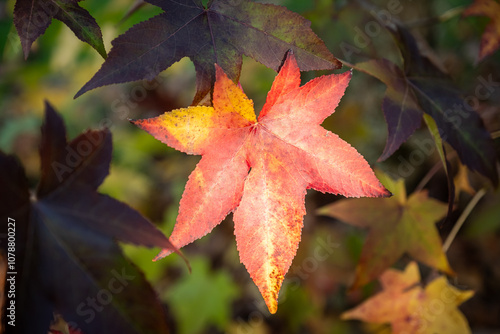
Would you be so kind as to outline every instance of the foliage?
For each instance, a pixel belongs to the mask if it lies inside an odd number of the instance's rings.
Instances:
[[[473,296],[473,291],[461,291],[451,286],[442,275],[426,285],[424,289],[420,286],[420,276],[415,262],[410,262],[403,272],[389,268],[379,277],[383,288],[381,292],[372,297],[359,306],[342,314],[342,319],[361,319],[368,322],[391,323],[393,333],[470,333],[470,329],[462,313],[456,307]]]
[[[453,274],[445,254],[442,249],[442,244],[435,223],[445,216],[447,212],[447,206],[443,203],[428,197],[427,191],[421,191],[413,194],[407,198],[405,186],[402,179],[395,181],[385,175],[379,176],[394,196],[389,199],[377,199],[341,200],[319,209],[318,214],[328,215],[355,226],[370,228],[370,232],[363,248],[356,272],[356,277],[352,288],[359,288],[380,275],[406,252],[414,258],[426,264],[449,274]]]
[[[0,181],[1,243],[9,246],[0,251],[0,277],[10,278],[15,264],[16,332],[82,333],[107,332],[347,333],[372,332],[459,333],[500,328],[495,301],[500,297],[500,279],[494,268],[498,251],[498,159],[500,130],[498,0],[409,1],[191,0],[137,1],[131,8],[129,0],[11,0],[0,4]],[[337,195],[385,197],[388,193],[368,166],[376,164],[381,171],[377,175],[394,196],[390,198],[339,199]],[[190,276],[178,256],[163,257],[177,248],[181,247],[195,268]],[[10,279],[3,287],[3,314],[8,317]],[[16,221],[15,247],[7,235],[8,222]],[[46,98],[59,107],[60,115],[46,102]],[[140,131],[125,120],[135,119]],[[164,249],[152,263],[156,248]],[[381,289],[372,281],[379,277]],[[260,291],[248,279],[248,272]]]
[[[30,196],[23,169],[15,158],[1,153],[1,182],[5,189],[1,194],[0,200],[4,203],[2,215],[13,215],[18,217],[16,240],[18,281],[20,298],[16,299],[19,309],[23,310],[17,323],[20,332],[42,332],[48,330],[54,312],[61,314],[67,322],[76,323],[84,332],[107,331],[157,333],[166,333],[166,327],[162,307],[149,283],[142,278],[142,273],[123,257],[115,239],[142,246],[167,248],[176,251],[165,236],[137,212],[126,205],[96,191],[108,172],[111,156],[111,133],[107,130],[87,131],[67,144],[64,123],[48,103],[42,132],[42,143],[40,147],[41,167],[41,180],[34,195]],[[98,312],[111,303],[105,316]],[[33,314],[38,315],[31,321],[27,320]],[[134,307],[127,307],[132,302]]]
[[[239,291],[229,275],[224,271],[213,272],[208,268],[208,264],[204,258],[193,258],[190,262],[193,269],[193,273],[170,288],[164,296],[172,306],[172,310],[179,320],[179,334],[197,333],[201,331],[209,325],[213,325],[222,330],[226,327],[230,320],[231,308],[231,303],[238,295]]]
[[[430,115],[436,123],[440,138],[449,143],[456,151],[463,163],[473,171],[477,171],[490,178],[494,184],[498,184],[498,173],[496,169],[496,154],[490,134],[484,128],[480,117],[467,102],[461,98],[445,74],[426,57],[420,54],[416,42],[411,34],[404,28],[397,26],[388,26],[387,30],[393,35],[401,53],[404,68],[404,72],[393,63],[386,59],[370,60],[353,66],[375,77],[385,83],[388,87],[382,106],[388,126],[388,138],[386,146],[380,160],[384,160],[396,151],[420,125],[424,112]]]
[[[215,80],[214,62],[218,64],[233,81],[238,81],[241,69],[242,54],[248,55],[267,66],[277,70],[282,62],[283,56],[288,49],[294,50],[302,70],[330,69],[339,68],[340,64],[327,49],[324,44],[308,27],[308,22],[298,15],[280,7],[244,1],[213,0],[205,7],[201,0],[183,0],[179,1],[165,0],[153,0],[149,3],[161,7],[165,12],[132,28],[123,35],[113,41],[113,47],[106,62],[96,75],[78,92],[77,96],[91,89],[105,85],[143,79],[152,79],[161,71],[187,55],[194,63],[197,73],[197,91],[192,104],[198,104],[209,92]]]
[[[463,13],[464,16],[485,16],[491,18],[491,23],[486,28],[482,37],[479,55],[479,60],[482,60],[486,57],[494,53],[500,46],[500,3],[495,0],[476,0]]]
[[[93,17],[84,9],[78,5],[79,0],[62,1],[58,0],[45,1],[37,0],[17,0],[14,12],[14,21],[21,40],[23,51],[26,59],[28,57],[32,43],[41,35],[42,35],[50,24],[53,17],[65,23],[75,34],[80,39],[88,43],[100,53],[105,59],[106,53],[102,39],[102,34],[99,26]]]
[[[258,287],[271,313],[276,313],[279,290],[297,249],[303,224],[305,189],[312,188],[319,191],[356,197],[365,196],[377,197],[388,196],[389,192],[380,184],[364,159],[352,147],[335,135],[318,126],[339,102],[349,80],[350,73],[320,77],[300,87],[300,72],[293,54],[289,54],[272,87],[265,105],[256,120],[252,103],[236,85],[217,66],[217,78],[214,89],[213,108],[200,106],[176,110],[152,119],[132,121],[137,125],[168,145],[190,154],[201,154],[203,158],[191,175],[181,201],[177,221],[170,239],[176,247],[181,247],[205,235],[224,219],[227,214],[234,211],[235,233],[241,261]],[[172,252],[168,248],[156,258],[161,258]]]

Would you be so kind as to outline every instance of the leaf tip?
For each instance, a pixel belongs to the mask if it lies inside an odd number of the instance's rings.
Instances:
[[[84,93],[87,91],[84,88],[86,87],[84,86],[74,95],[73,99],[76,99]]]
[[[74,99],[75,99],[87,92],[94,89],[99,87],[103,85],[104,84],[96,84],[94,79],[96,78],[97,74],[97,72],[95,76],[82,87],[80,89],[75,95],[73,98]]]
[[[151,261],[156,262],[161,259],[171,254],[172,252],[172,250],[168,249],[164,249]]]
[[[353,319],[353,316],[351,311],[348,311],[341,313],[340,318],[342,320],[349,320]]]
[[[457,274],[451,267],[446,257],[445,258],[445,262],[441,268],[440,268],[442,272],[444,272],[446,275],[454,277],[458,275]]]
[[[283,64],[282,67],[291,66],[298,68],[298,65],[297,60],[292,49],[289,49],[286,54],[286,56]]]
[[[266,300],[265,302],[268,309],[271,314],[275,314],[277,312],[278,304],[277,300],[271,299],[273,300]]]
[[[228,78],[225,72],[222,68],[223,67],[219,66],[217,63],[213,66],[215,66],[216,72],[216,82],[219,81],[223,79],[228,79]]]
[[[186,265],[189,273],[191,274],[192,272],[192,268],[189,261],[182,252],[175,247],[175,246],[170,243],[168,244],[172,248],[168,248],[162,249],[158,255],[151,260],[154,262],[156,262],[166,257],[174,252],[176,253],[182,258]]]
[[[325,216],[329,216],[329,205],[325,206],[319,208],[315,210],[315,214],[318,215]]]
[[[128,119],[129,122],[134,125],[143,130],[148,131],[147,129],[148,121],[151,119]]]
[[[380,197],[385,198],[389,198],[393,196],[394,196],[394,194],[384,187],[384,191],[385,190]]]
[[[105,61],[107,58],[107,54],[106,50],[104,46],[104,44],[100,43],[98,47],[95,48],[96,50],[103,58]]]
[[[24,59],[26,61],[30,53],[32,43],[34,42],[32,41],[31,41],[27,38],[23,36],[22,32],[20,29],[16,29],[18,30],[18,34],[20,38]]]

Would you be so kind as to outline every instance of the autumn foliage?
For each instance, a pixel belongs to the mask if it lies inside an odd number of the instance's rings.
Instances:
[[[0,117],[0,214],[2,220],[0,260],[2,333],[141,333],[242,332],[316,332],[471,333],[474,326],[500,326],[499,321],[480,321],[459,309],[462,303],[488,300],[489,281],[480,286],[477,273],[466,275],[475,262],[485,277],[498,274],[488,266],[495,261],[488,254],[484,263],[466,258],[482,247],[494,254],[498,239],[498,160],[500,129],[499,89],[500,3],[496,0],[474,0],[433,17],[409,19],[407,12],[431,5],[391,2],[379,8],[375,1],[334,2],[274,1],[297,9],[301,15],[283,6],[247,0],[149,0],[137,2],[121,22],[114,18],[103,24],[100,12],[78,0],[16,0],[9,12],[18,50],[0,39],[0,88],[6,89],[6,116]],[[439,49],[440,27],[450,20],[461,20],[455,38],[475,39],[459,56]],[[56,28],[53,19],[60,21],[88,48],[87,55],[74,53],[67,39],[44,41]],[[44,74],[66,90],[53,94],[37,87],[36,97],[19,94]],[[9,110],[38,100],[35,126]],[[28,128],[37,129],[31,144],[7,146]],[[165,92],[150,83],[165,71],[172,74]],[[274,81],[266,80],[244,67],[274,71]],[[46,56],[44,49],[68,42],[66,51]],[[85,130],[89,125],[71,118],[101,120],[99,129]],[[464,233],[462,227],[477,205],[482,211],[468,225]],[[193,171],[189,165],[186,154],[200,157]],[[41,74],[30,74],[36,64],[46,61]],[[487,239],[483,243],[460,237],[460,233]],[[480,23],[477,29],[462,29],[468,20]],[[125,29],[119,26],[131,17],[138,22]],[[136,19],[143,7],[155,15]],[[192,82],[188,77],[185,63],[192,67]],[[114,33],[108,53],[107,35]],[[186,90],[187,100],[174,95]],[[116,106],[126,111],[117,119]],[[67,64],[63,71],[55,71],[59,63]],[[262,99],[251,99],[258,89]],[[157,189],[146,196],[144,188]],[[123,174],[123,165],[134,171]]]
[[[251,100],[218,67],[213,99],[213,107],[193,107],[168,112],[158,118],[136,121],[134,123],[168,145],[190,154],[199,154],[203,156],[195,171],[191,174],[180,204],[179,215],[170,239],[176,247],[181,247],[207,234],[229,213],[234,211],[235,233],[240,258],[258,287],[271,313],[275,313],[277,309],[278,292],[298,247],[305,213],[304,199],[306,188],[352,197],[368,196],[373,197],[389,196],[389,192],[381,185],[362,156],[348,144],[332,133],[320,127],[320,123],[334,111],[349,81],[350,73],[320,77],[300,87],[300,72],[293,54],[289,54],[272,87],[265,105],[256,120]],[[170,254],[170,249],[161,253],[160,257]]]

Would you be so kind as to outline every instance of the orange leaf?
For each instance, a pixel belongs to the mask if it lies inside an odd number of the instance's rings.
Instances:
[[[470,329],[464,316],[456,307],[473,296],[473,291],[461,291],[448,284],[446,278],[441,276],[431,282],[423,289],[421,285],[418,267],[415,262],[410,262],[404,272],[392,269],[388,269],[379,277],[383,290],[357,307],[342,314],[341,319],[358,319],[373,323],[391,323],[393,333],[405,333],[409,334],[424,333],[446,333],[463,334],[470,333]]]
[[[202,154],[202,159],[190,176],[180,203],[179,215],[170,240],[174,245],[181,247],[207,234],[230,213],[234,211],[235,234],[241,261],[258,287],[271,313],[276,313],[278,292],[294,257],[300,240],[305,210],[304,199],[307,188],[348,196],[388,196],[389,192],[379,182],[363,157],[346,142],[320,126],[323,120],[332,113],[338,104],[351,76],[351,72],[320,77],[300,87],[300,72],[294,56],[290,54],[274,82],[262,111],[256,121],[252,102],[217,66],[217,77],[214,89],[213,107],[198,106],[175,110],[151,119],[132,121],[137,125],[168,145],[190,154]],[[171,250],[163,250],[156,259],[169,255]]]
[[[475,2],[463,11],[463,16],[485,16],[491,18],[491,21],[486,28],[483,34],[481,41],[479,56],[479,61],[492,54],[500,47],[500,3],[495,0],[475,0]]]
[[[380,173],[379,177],[387,188],[395,195],[389,199],[375,199],[341,200],[319,209],[317,213],[334,217],[352,225],[370,229],[356,271],[356,277],[352,289],[358,288],[377,277],[399,259],[406,252],[419,261],[450,274],[454,274],[442,249],[442,244],[435,223],[446,215],[448,205],[428,197],[426,190],[412,194],[408,199],[403,179],[395,181]]]

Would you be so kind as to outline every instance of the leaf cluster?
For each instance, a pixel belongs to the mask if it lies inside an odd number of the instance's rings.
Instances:
[[[108,102],[124,121],[134,108],[134,124],[171,148],[201,157],[185,186],[170,240],[145,217],[129,205],[96,191],[109,173],[112,155],[111,129],[87,130],[68,142],[66,132],[73,132],[49,103],[45,102],[39,154],[40,168],[0,151],[0,210],[3,222],[16,221],[16,248],[18,332],[73,332],[168,333],[167,315],[150,279],[124,255],[122,243],[161,249],[156,261],[181,248],[206,235],[232,213],[237,253],[272,314],[277,313],[280,289],[286,285],[285,275],[301,273],[299,243],[310,238],[303,232],[307,189],[349,197],[377,197],[334,201],[315,212],[367,231],[366,238],[360,238],[352,280],[342,282],[355,292],[379,277],[382,290],[357,307],[342,314],[341,318],[391,325],[393,332],[470,333],[469,325],[457,306],[472,297],[472,291],[459,291],[448,283],[445,276],[460,275],[447,251],[470,212],[485,194],[488,201],[496,199],[489,189],[498,187],[498,109],[494,109],[499,84],[494,60],[500,45],[500,5],[497,0],[480,0],[426,20],[404,19],[398,6],[377,7],[371,2],[360,0],[347,4],[325,2],[309,6],[288,0],[283,3],[300,8],[302,16],[282,6],[247,0],[148,0],[129,11],[132,18],[146,6],[154,6],[159,14],[135,24],[113,40],[107,54],[102,31],[92,11],[82,8],[80,0],[17,0],[12,13],[24,59],[38,61],[45,43],[37,44],[55,19],[68,26],[77,38],[91,46],[101,58],[92,77],[89,70],[76,71],[66,94],[74,95],[89,110],[90,90],[110,91],[102,86],[135,82],[130,94]],[[160,297],[174,308],[181,332],[200,331],[206,323],[225,330],[230,317],[229,304],[242,296],[223,273],[211,274],[206,261],[195,259],[193,276],[178,283]],[[374,174],[365,158],[330,129],[329,123],[341,122],[346,110],[352,111],[353,94],[383,116],[387,131],[384,149],[370,149],[369,156],[378,157],[379,167],[386,172]],[[428,29],[442,29],[452,20],[472,20],[471,16],[487,16],[475,64],[464,62],[473,78],[464,78],[444,61],[436,45],[429,45]],[[174,71],[185,57],[191,61],[196,78],[190,106],[160,99],[159,83],[163,70]],[[259,113],[238,82],[245,80],[244,65],[251,60],[278,73]],[[369,82],[370,99],[359,89],[345,95],[343,114],[328,118],[338,105],[353,75]],[[133,161],[142,168],[149,155],[170,156],[146,139],[147,153],[136,149]],[[421,280],[416,263],[407,261],[406,255],[432,269],[430,276]],[[117,141],[130,142],[130,133],[119,137],[123,124],[110,124]],[[403,174],[402,152],[409,149],[411,171]],[[479,234],[499,228],[497,223],[485,223],[485,227],[470,229]],[[168,112],[138,113],[148,103]],[[437,301],[444,305],[437,318],[427,315]],[[197,298],[194,294],[225,286],[227,290]],[[200,302],[200,317],[193,322],[190,305]],[[172,168],[187,169],[181,164],[162,165],[155,163],[170,174]],[[413,170],[426,161],[415,187]],[[356,128],[369,127],[367,119],[356,119]],[[316,208],[332,201],[332,197],[320,197]],[[431,132],[422,145],[422,124]],[[374,93],[379,81],[385,86],[383,95]],[[19,127],[37,127],[27,118]],[[342,66],[352,69],[339,74],[330,74]],[[348,33],[335,33],[345,21]],[[123,152],[115,143],[114,159]],[[444,220],[446,233],[435,226]],[[301,70],[304,78],[315,78],[302,85]],[[9,127],[2,125],[2,141]],[[2,235],[7,235],[7,224],[2,224]],[[210,298],[220,300],[210,309]],[[411,150],[412,140],[421,143]],[[36,188],[32,175],[38,175]],[[417,163],[411,158],[423,156]]]

